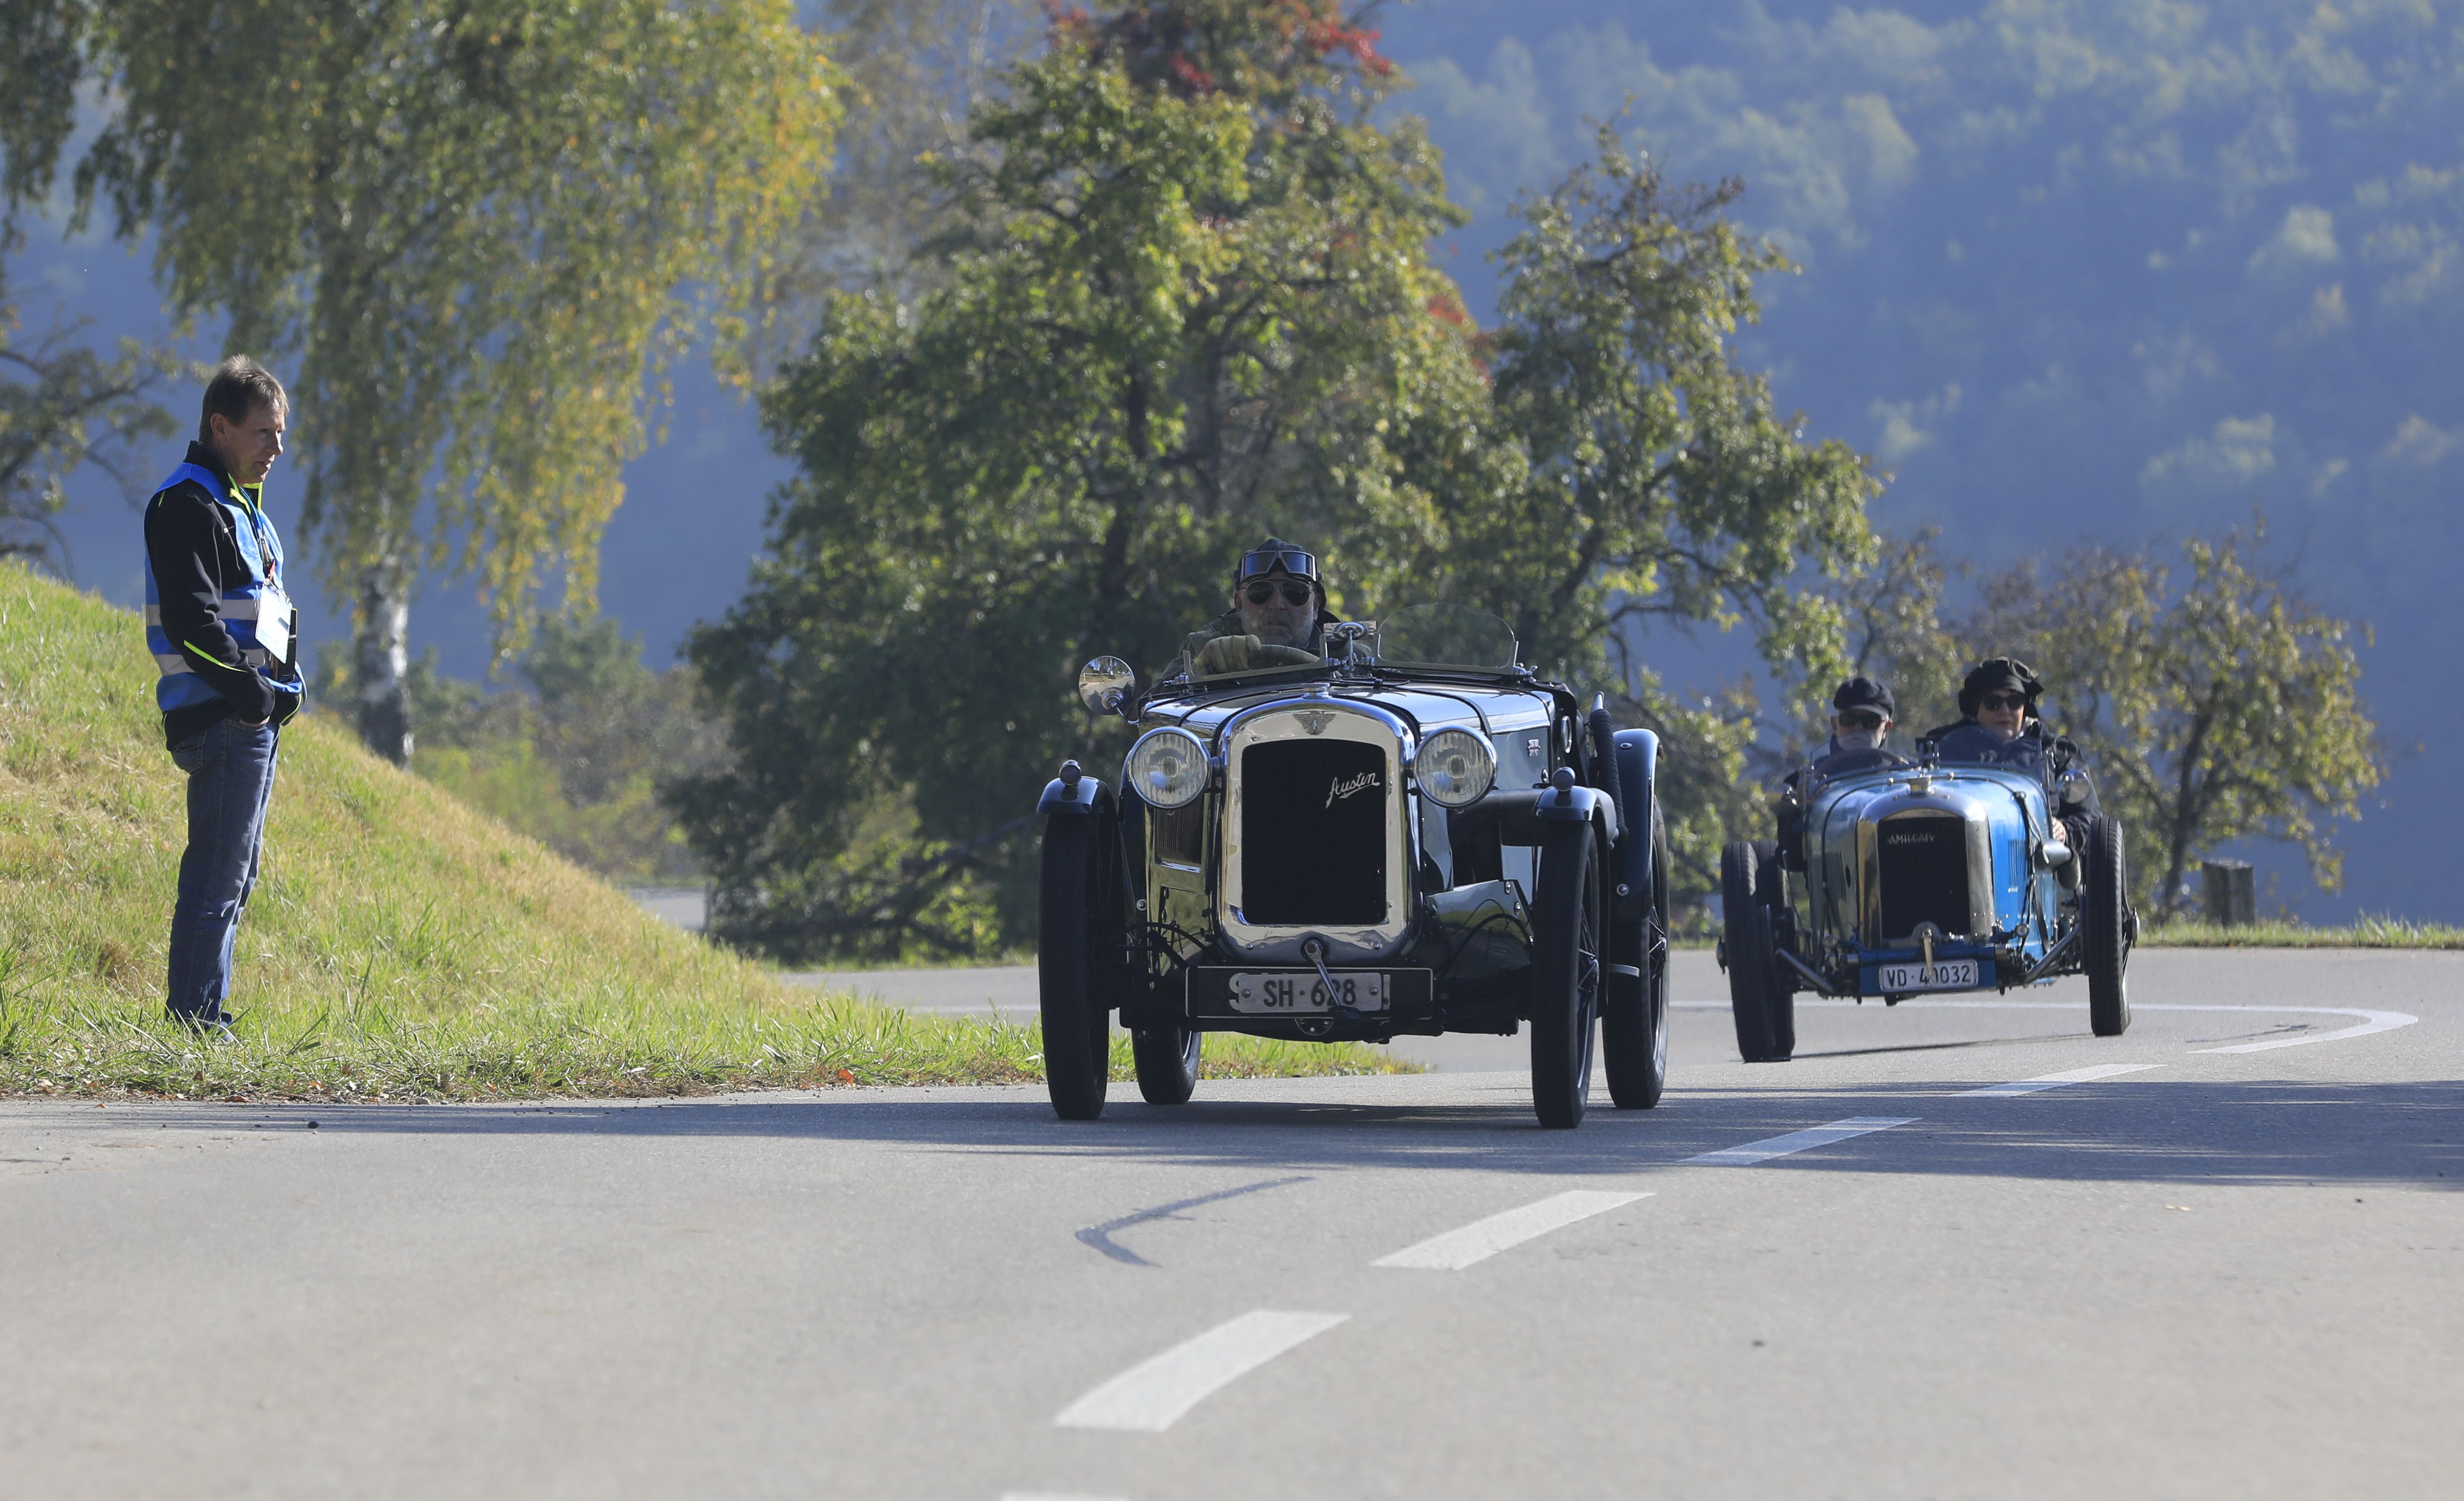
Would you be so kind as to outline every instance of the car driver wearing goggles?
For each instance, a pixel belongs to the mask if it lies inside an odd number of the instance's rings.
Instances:
[[[1232,582],[1231,609],[1187,639],[1186,647],[1195,675],[1209,676],[1286,666],[1314,666],[1324,658],[1323,628],[1338,621],[1326,607],[1323,582],[1316,560],[1309,552],[1271,536],[1241,558]]]

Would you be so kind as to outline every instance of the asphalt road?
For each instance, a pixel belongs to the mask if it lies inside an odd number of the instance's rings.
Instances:
[[[2464,1455],[2464,955],[2151,953],[2134,963],[2134,1030],[2093,1040],[2076,982],[2000,1004],[1807,1007],[1794,1064],[1740,1065],[1698,973],[1681,979],[1675,1082],[1662,1109],[1539,1132],[1520,1075],[1461,1067],[1415,1077],[1205,1084],[1193,1106],[1152,1110],[1123,1093],[1100,1123],[1060,1125],[1034,1090],[851,1091],[624,1106],[279,1109],[0,1103],[0,1494],[44,1496],[1518,1497],[1542,1493],[1707,1497],[2452,1497]]]

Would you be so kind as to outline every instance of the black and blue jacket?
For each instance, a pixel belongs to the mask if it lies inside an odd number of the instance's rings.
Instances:
[[[186,457],[145,505],[145,626],[148,649],[159,671],[156,695],[168,744],[176,744],[227,717],[283,723],[297,713],[302,701],[294,607],[283,585],[283,553],[273,523],[263,511],[261,489],[237,485],[205,445],[191,442]]]

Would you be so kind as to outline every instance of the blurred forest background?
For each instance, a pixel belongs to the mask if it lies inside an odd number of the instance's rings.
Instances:
[[[1753,786],[1815,739],[1822,675],[1849,662],[1894,676],[1910,728],[1934,723],[1964,659],[2014,651],[2046,671],[2057,722],[2095,746],[2152,900],[2202,851],[2255,854],[2283,904],[2321,921],[2364,910],[2457,919],[2434,831],[2464,816],[2464,794],[2417,750],[2452,734],[2452,705],[2416,688],[2464,631],[2464,600],[2437,576],[2464,534],[2464,390],[2452,358],[2464,313],[2464,6],[1913,1],[1885,6],[1431,2],[1362,12],[1310,5],[1189,4],[1095,15],[1114,42],[1098,73],[1182,104],[1198,162],[1214,99],[1273,121],[1308,94],[1370,161],[1392,240],[1419,263],[1388,298],[1430,313],[1367,350],[1321,351],[1332,386],[1381,367],[1436,392],[1420,430],[1477,432],[1482,475],[1436,483],[1428,456],[1334,422],[1226,502],[1145,486],[1225,545],[1251,520],[1309,528],[1359,609],[1479,530],[1438,503],[1454,492],[1488,497],[1491,519],[1567,513],[1588,465],[1514,397],[1515,342],[1569,306],[1588,223],[1725,233],[1744,276],[1690,280],[1740,322],[1690,376],[1646,339],[1611,337],[1593,304],[1587,357],[1735,396],[1747,429],[1768,381],[1761,469],[1581,521],[1632,544],[1563,622],[1524,627],[1539,652],[1672,736],[1696,886],[1718,841],[1759,818]],[[1049,67],[1044,11],[1003,0],[835,0],[792,11],[826,57],[825,104],[808,107],[829,171],[747,187],[766,254],[696,272],[716,301],[656,288],[662,328],[701,321],[715,363],[642,346],[612,475],[492,571],[470,549],[490,513],[454,498],[449,452],[396,528],[423,540],[409,625],[392,654],[327,656],[329,705],[395,672],[418,770],[620,879],[719,881],[721,930],[788,958],[981,955],[1018,940],[1020,809],[1052,752],[1085,731],[1064,698],[1069,653],[1133,644],[1090,636],[1102,613],[1054,627],[1036,673],[986,687],[926,653],[901,658],[910,680],[940,668],[962,719],[876,692],[865,717],[814,717],[816,691],[854,647],[794,627],[886,593],[839,495],[903,471],[845,469],[850,374],[965,325],[952,289],[1017,287],[1008,231],[1067,162],[1029,175],[990,120],[1087,119]],[[30,173],[38,89],[16,88],[7,127],[17,237],[8,260],[6,536],[120,602],[136,598],[134,519],[113,472],[142,494],[194,401],[178,363],[219,353],[233,318],[207,298],[173,317],[150,267],[167,244],[145,215],[78,214],[75,172]],[[5,0],[11,80],[53,77],[77,19],[146,8]],[[1187,77],[1238,29],[1301,25],[1326,77]],[[1270,152],[1251,155],[1244,204],[1296,189],[1337,225],[1371,211]],[[310,639],[368,635],[364,565],[312,602]],[[114,118],[110,94],[77,86],[55,155],[74,167]],[[1749,564],[1699,577],[1633,565],[1671,536]],[[933,759],[957,722],[1012,739],[966,765]],[[1510,615],[1533,591],[1509,569],[1462,587]],[[803,649],[828,660],[802,676],[746,675],[746,661]],[[787,822],[751,825],[860,767],[868,779]],[[1797,510],[1777,530],[1715,510],[1719,494]],[[1626,425],[1635,455],[1690,453],[1687,434]],[[1176,609],[1219,564],[1174,560]],[[1043,695],[1029,721],[969,694]],[[778,34],[744,63],[777,83]],[[759,19],[792,7],[690,7]],[[1122,245],[1170,217],[1150,204]]]

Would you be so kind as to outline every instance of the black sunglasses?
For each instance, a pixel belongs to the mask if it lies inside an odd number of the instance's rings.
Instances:
[[[1245,598],[1253,606],[1266,606],[1280,592],[1286,604],[1296,607],[1306,606],[1311,602],[1314,593],[1310,585],[1296,582],[1286,582],[1279,586],[1274,584],[1261,582],[1249,584]]]
[[[1982,696],[1979,701],[1982,708],[1996,710],[2024,710],[2027,702],[2025,695],[2002,694],[1990,694]]]
[[[1848,729],[1878,729],[1883,720],[1881,715],[1866,710],[1851,710],[1839,713],[1837,717],[1840,727]]]

